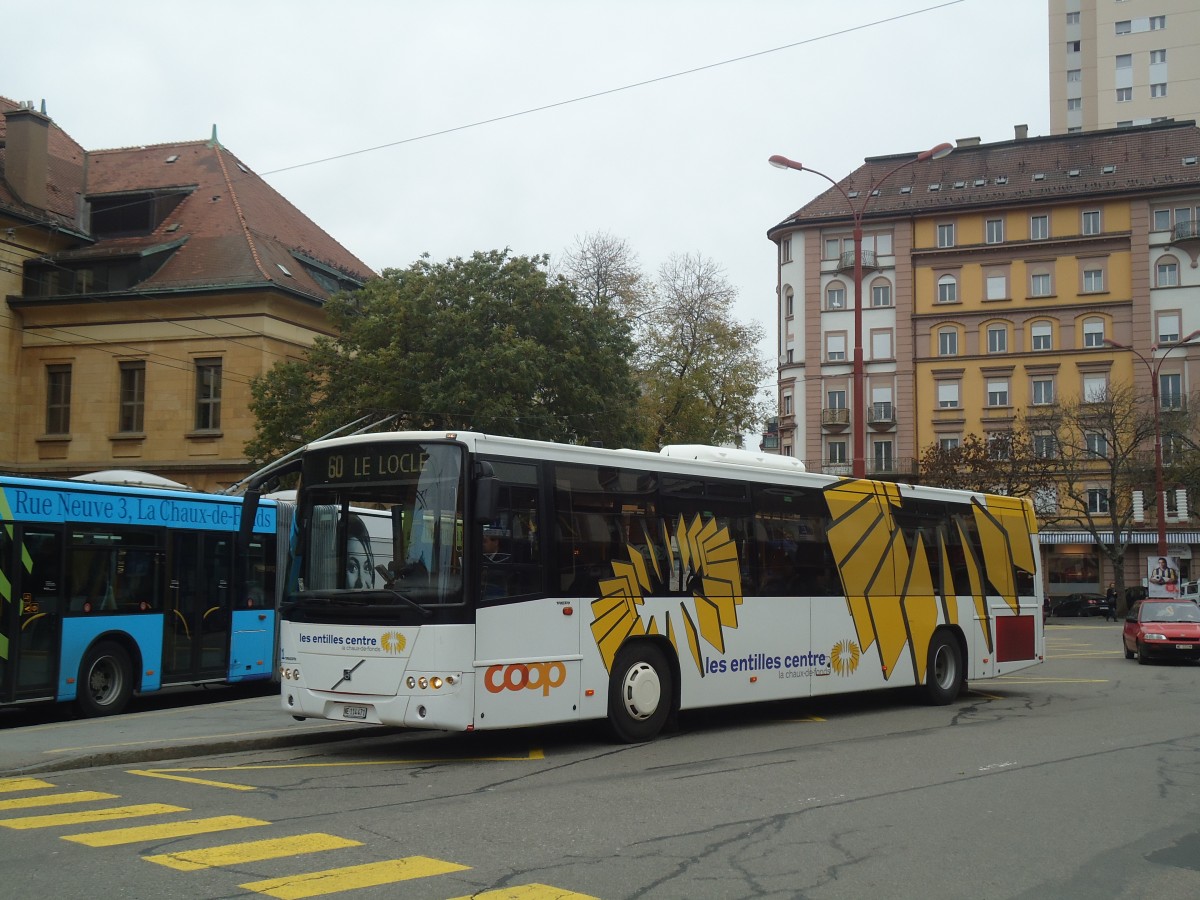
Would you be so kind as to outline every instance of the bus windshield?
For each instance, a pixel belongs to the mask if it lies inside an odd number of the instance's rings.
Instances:
[[[462,603],[463,503],[461,451],[448,446],[430,446],[399,449],[393,447],[331,458],[321,474],[327,481],[302,488],[299,499],[301,523],[299,589],[305,600],[320,597],[376,605],[405,604],[423,607]],[[388,460],[419,459],[419,465],[389,464]]]

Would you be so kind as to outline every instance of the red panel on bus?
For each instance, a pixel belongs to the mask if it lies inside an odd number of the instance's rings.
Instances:
[[[1035,616],[1003,616],[995,619],[996,629],[996,659],[997,663],[1022,660],[1030,660],[1035,658]]]

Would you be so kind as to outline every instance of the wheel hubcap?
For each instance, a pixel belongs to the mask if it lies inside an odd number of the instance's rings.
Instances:
[[[107,704],[118,694],[121,687],[121,674],[116,666],[110,659],[97,660],[89,675],[88,684],[92,698],[99,704]]]
[[[661,697],[661,685],[658,674],[652,666],[644,662],[640,662],[629,668],[624,680],[622,695],[625,709],[632,718],[642,720],[650,718],[658,708]]]

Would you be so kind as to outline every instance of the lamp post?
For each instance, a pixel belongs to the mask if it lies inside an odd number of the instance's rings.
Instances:
[[[1179,340],[1162,345],[1151,345],[1151,354],[1159,350],[1163,351],[1161,356],[1148,358],[1132,346],[1106,338],[1104,343],[1112,347],[1129,351],[1145,365],[1151,377],[1151,391],[1154,420],[1154,465],[1156,500],[1157,538],[1157,552],[1159,557],[1165,557],[1167,553],[1161,426],[1161,415],[1159,373],[1170,352],[1200,336],[1200,328]]]
[[[927,160],[945,158],[953,149],[953,144],[941,143],[902,162],[871,182],[867,190],[858,194],[863,199],[857,205],[839,182],[824,173],[780,155],[772,155],[768,161],[774,167],[809,172],[827,180],[842,196],[851,212],[853,222],[854,340],[852,371],[854,415],[852,421],[853,450],[852,473],[855,478],[866,478],[866,417],[865,386],[862,336],[862,273],[863,263],[862,246],[864,214],[877,188],[892,175],[904,167]]]

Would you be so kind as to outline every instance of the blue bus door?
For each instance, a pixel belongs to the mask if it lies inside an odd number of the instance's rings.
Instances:
[[[63,583],[61,576],[63,561],[61,532],[46,526],[14,526],[0,527],[0,677],[0,702],[54,698],[61,640]]]
[[[229,661],[233,535],[193,532],[171,532],[168,565],[168,584],[164,622],[163,664],[164,682],[183,683],[226,679]]]

